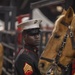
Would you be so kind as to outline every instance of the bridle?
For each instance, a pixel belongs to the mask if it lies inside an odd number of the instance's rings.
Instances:
[[[67,38],[69,36],[71,40],[72,44],[72,48],[75,49],[75,48],[74,35],[69,25],[67,24],[69,23],[65,23],[63,20],[61,23],[66,26],[68,27],[68,29],[64,37],[60,47],[58,51],[57,55],[55,59],[51,59],[43,57],[40,57],[40,59],[45,60],[52,63],[52,64],[60,67],[61,69],[66,71],[67,69],[68,71],[69,64],[65,66],[63,66],[63,65],[59,63],[59,60],[62,54],[63,48],[65,47]]]

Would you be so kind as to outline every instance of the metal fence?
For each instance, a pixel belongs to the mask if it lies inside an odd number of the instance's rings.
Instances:
[[[45,47],[51,35],[52,31],[53,30],[41,30],[40,35],[40,41],[39,50],[39,54],[40,56]]]
[[[3,70],[2,75],[15,75],[15,63],[14,65],[15,61],[15,55],[17,47],[17,41],[16,43],[17,34],[15,30],[15,22],[16,12],[16,8],[15,7],[1,6],[0,7],[0,14],[3,14],[4,22],[5,29],[2,31],[0,31],[0,42],[2,43],[4,50],[4,58],[3,67],[2,72]]]

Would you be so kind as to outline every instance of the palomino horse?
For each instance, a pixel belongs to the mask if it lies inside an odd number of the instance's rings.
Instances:
[[[2,70],[3,64],[3,46],[0,42],[0,75],[2,74]]]
[[[38,68],[39,68],[41,73],[44,74],[48,74],[49,72],[49,75],[61,75],[63,71],[63,70],[67,70],[70,63],[71,63],[75,56],[75,18],[73,9],[71,8],[72,7],[68,8],[68,10],[56,20],[52,34],[46,46],[46,47],[42,53],[40,59],[39,58]]]

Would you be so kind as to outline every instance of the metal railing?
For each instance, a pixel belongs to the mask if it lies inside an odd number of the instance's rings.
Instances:
[[[4,50],[4,54],[3,58],[4,60],[3,59],[4,63],[3,61],[2,75],[15,75],[15,58],[17,47],[17,40],[16,42],[17,36],[17,31],[16,33],[15,28],[16,14],[16,8],[15,7],[5,6],[0,6],[0,13],[4,14],[4,25],[5,23],[4,27],[5,25],[5,30],[1,31],[0,32],[0,41],[3,46]],[[9,26],[9,21],[10,23],[10,29]],[[11,12],[11,16],[10,14]]]
[[[39,54],[40,56],[45,47],[51,35],[52,31],[53,30],[41,30],[40,35],[40,41],[39,50]]]

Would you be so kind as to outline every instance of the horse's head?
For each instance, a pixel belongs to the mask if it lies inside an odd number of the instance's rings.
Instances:
[[[53,30],[52,35],[49,40],[44,51],[43,51],[39,60],[39,62],[38,66],[40,70],[41,73],[44,74],[48,73],[49,71],[50,75],[59,75],[61,74],[63,69],[65,69],[65,71],[68,67],[68,66],[71,62],[73,58],[74,56],[75,58],[75,21],[74,21],[75,19],[73,9],[71,7],[65,12],[67,13],[65,13],[58,18],[55,23],[55,26]],[[56,73],[58,74],[55,74]]]

